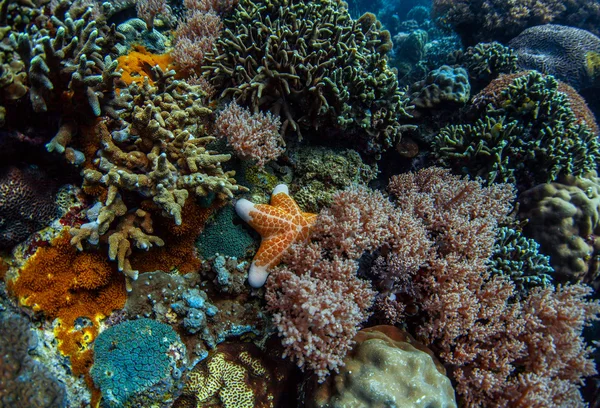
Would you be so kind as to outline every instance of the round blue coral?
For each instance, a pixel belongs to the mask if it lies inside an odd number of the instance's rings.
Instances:
[[[103,406],[112,407],[123,407],[144,406],[148,402],[163,402],[166,407],[177,392],[173,373],[178,373],[185,357],[185,348],[176,332],[168,325],[149,319],[140,319],[125,322],[109,328],[100,334],[94,344],[95,360],[90,372],[96,386],[100,388],[103,399]]]

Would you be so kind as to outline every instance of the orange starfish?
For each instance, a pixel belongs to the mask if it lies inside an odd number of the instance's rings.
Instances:
[[[254,258],[249,271],[249,284],[256,289],[263,286],[267,278],[269,269],[278,265],[286,250],[294,243],[308,240],[310,230],[316,219],[316,214],[302,212],[298,205],[289,195],[288,186],[281,184],[275,187],[272,194],[270,204],[255,204],[245,199],[238,200],[235,207],[237,214],[260,234],[262,238],[260,247]]]

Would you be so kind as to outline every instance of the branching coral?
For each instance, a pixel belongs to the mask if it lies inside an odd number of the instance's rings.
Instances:
[[[576,114],[568,94],[562,92],[555,78],[532,71],[508,76],[500,76],[474,98],[475,109],[479,109],[479,118],[473,123],[445,126],[436,137],[432,147],[436,155],[441,162],[458,170],[482,177],[488,181],[515,182],[519,188],[529,188],[535,184],[554,180],[560,175],[580,175],[595,168],[595,162],[600,153],[600,145],[591,127]]]
[[[121,93],[122,97],[131,103],[131,107],[122,113],[122,128],[110,132],[105,123],[101,122],[94,127],[95,137],[101,147],[94,159],[88,157],[83,171],[84,188],[99,188],[107,192],[101,196],[101,202],[88,211],[89,222],[72,231],[74,244],[80,247],[83,240],[96,245],[100,237],[108,233],[109,253],[112,259],[117,259],[121,270],[134,280],[137,274],[128,261],[133,246],[146,250],[155,245],[162,246],[165,242],[154,234],[149,212],[141,209],[128,213],[124,198],[130,192],[137,193],[140,198],[151,199],[157,210],[167,217],[172,218],[176,225],[182,225],[182,210],[190,194],[199,198],[226,200],[233,197],[233,193],[242,190],[233,179],[235,172],[225,172],[220,164],[230,159],[230,155],[222,154],[208,149],[206,145],[216,138],[206,135],[203,119],[212,111],[202,106],[203,94],[198,86],[192,86],[182,81],[172,79],[175,72],[162,73],[161,69],[155,69],[155,86],[150,86],[147,80],[141,87],[135,83]]]
[[[224,32],[217,42],[215,54],[207,58],[203,73],[224,96],[232,96],[240,105],[250,106],[253,111],[269,110],[282,118],[282,135],[290,129],[300,136],[305,129],[323,130],[348,140],[358,138],[357,147],[365,152],[377,154],[397,141],[400,135],[399,118],[408,116],[403,92],[399,90],[396,77],[387,65],[385,55],[391,48],[390,33],[384,30],[372,14],[366,14],[356,21],[351,19],[344,3],[338,0],[313,2],[281,0],[270,2],[256,2],[242,0],[229,18],[224,19]]]

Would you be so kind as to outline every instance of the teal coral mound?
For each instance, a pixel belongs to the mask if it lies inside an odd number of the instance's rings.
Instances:
[[[551,284],[554,270],[550,265],[550,257],[544,255],[539,253],[539,245],[534,239],[526,238],[520,231],[507,227],[501,227],[498,232],[498,236],[493,249],[493,253],[489,261],[490,271],[494,274],[499,274],[509,277],[515,285],[517,292],[523,296],[527,294],[529,289],[540,286],[545,287]]]
[[[520,190],[529,188],[536,184],[553,181],[563,175],[581,175],[596,168],[596,161],[600,155],[600,146],[596,136],[585,121],[580,120],[574,112],[568,95],[559,90],[559,84],[553,77],[531,72],[499,77],[474,98],[474,112],[479,116],[473,122],[447,126],[441,129],[432,146],[434,154],[441,163],[458,171],[481,177],[488,182],[514,182]]]
[[[401,131],[398,119],[409,117],[405,95],[399,88],[396,76],[387,63],[386,54],[391,50],[392,44],[389,32],[383,29],[373,14],[367,13],[355,21],[350,16],[345,2],[335,0],[301,1],[280,0],[262,1],[241,0],[232,15],[224,20],[224,29],[212,56],[207,56],[203,74],[221,93],[221,97],[233,97],[239,103],[253,109],[280,113],[282,125],[281,132],[284,136],[289,132],[302,136],[303,131],[318,129],[317,135],[355,144],[363,152],[376,155],[397,142]]]
[[[208,224],[200,235],[196,244],[199,254],[203,258],[210,258],[214,257],[218,254],[230,257],[234,257],[240,259],[244,258],[254,242],[252,237],[241,224],[234,223],[234,219],[237,218],[233,206],[226,206],[220,210]]]
[[[109,328],[100,334],[94,343],[94,363],[90,372],[96,386],[100,388],[102,395],[102,403],[104,407],[124,407],[169,406],[177,396],[177,380],[181,375],[181,368],[184,364],[186,350],[178,335],[170,326],[150,319],[143,318],[137,320],[127,321]]]
[[[470,99],[470,85],[467,71],[463,68],[455,68],[445,65],[437,69],[430,71],[425,79],[417,82],[411,86],[411,102],[417,110],[423,110],[440,108],[441,106],[464,105]]]

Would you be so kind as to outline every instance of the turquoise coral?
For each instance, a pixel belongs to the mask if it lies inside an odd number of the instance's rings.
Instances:
[[[94,343],[94,364],[91,369],[91,375],[96,385],[101,389],[104,407],[119,407],[166,406],[177,397],[179,385],[176,380],[180,377],[185,358],[186,349],[176,332],[169,326],[150,319],[141,319],[128,321],[109,328],[100,334]]]

